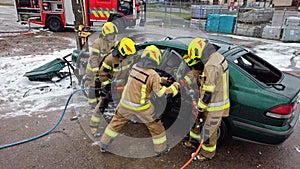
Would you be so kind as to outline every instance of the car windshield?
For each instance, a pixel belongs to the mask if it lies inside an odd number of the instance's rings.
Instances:
[[[264,84],[276,83],[280,80],[282,75],[281,71],[276,68],[261,58],[249,52],[243,55],[242,55],[234,60],[234,63],[243,69],[255,78],[261,82],[266,83]]]

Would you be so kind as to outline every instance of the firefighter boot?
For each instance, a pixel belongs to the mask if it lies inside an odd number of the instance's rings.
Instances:
[[[209,158],[204,156],[200,154],[199,153],[196,157],[195,156],[193,160],[196,161],[201,161],[199,162],[211,160],[213,159],[213,157]],[[195,153],[193,153],[192,152],[191,157],[193,157]]]
[[[182,141],[182,145],[186,148],[197,149],[199,145],[199,141],[195,139],[191,138],[186,138]]]
[[[166,148],[166,149],[161,152],[155,152],[155,156],[158,157],[159,157],[164,154],[167,154],[170,150],[170,148],[168,144]]]

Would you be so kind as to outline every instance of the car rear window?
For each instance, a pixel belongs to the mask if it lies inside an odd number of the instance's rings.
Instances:
[[[250,52],[243,55],[242,55],[234,60],[234,63],[244,70],[259,81],[264,83],[268,85],[268,84],[272,83],[276,83],[280,80],[282,75],[281,71],[276,68],[270,64],[266,61],[261,58]]]

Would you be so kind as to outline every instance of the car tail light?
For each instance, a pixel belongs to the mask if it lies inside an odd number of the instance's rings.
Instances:
[[[267,116],[276,118],[285,119],[291,117],[293,113],[296,109],[297,108],[297,104],[298,103],[294,102],[289,105],[283,105],[276,107],[272,109],[266,113]]]

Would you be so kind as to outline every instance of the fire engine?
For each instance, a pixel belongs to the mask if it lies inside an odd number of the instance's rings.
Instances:
[[[122,30],[129,26],[135,26],[139,20],[141,25],[143,25],[145,21],[145,13],[146,5],[143,0],[14,0],[15,5],[17,13],[18,19],[22,23],[32,23],[42,25],[49,29],[53,31],[62,31],[66,27],[70,26],[74,26],[74,21],[75,21],[73,12],[75,7],[78,8],[77,5],[80,5],[79,9],[82,9],[81,14],[85,21],[85,26],[93,26],[93,22],[104,21],[109,21],[114,22],[117,26],[119,30]]]

